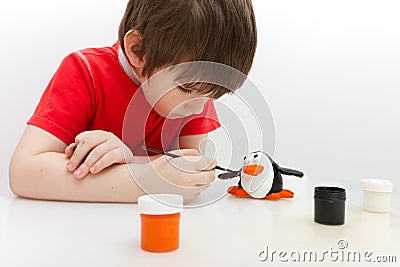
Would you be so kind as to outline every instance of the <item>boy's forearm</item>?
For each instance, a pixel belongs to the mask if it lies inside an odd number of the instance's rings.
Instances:
[[[11,188],[18,196],[37,199],[72,201],[99,202],[136,202],[139,196],[145,194],[133,180],[126,165],[121,164],[111,166],[97,174],[90,174],[82,179],[75,178],[72,172],[67,171],[66,167],[67,159],[63,153],[47,152],[32,157],[19,166],[13,166],[10,172],[10,178]]]

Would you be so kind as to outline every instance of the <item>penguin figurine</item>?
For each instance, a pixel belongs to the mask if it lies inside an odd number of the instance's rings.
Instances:
[[[277,200],[281,198],[293,198],[293,192],[289,190],[283,189],[283,183],[281,174],[296,176],[301,178],[304,174],[302,172],[286,168],[281,167],[275,162],[265,153],[261,151],[251,152],[248,156],[244,156],[244,162],[242,168],[238,171],[227,170],[230,172],[223,173],[218,175],[218,178],[223,179],[230,179],[236,177],[240,178],[237,186],[230,187],[227,192],[240,197],[250,197],[260,199],[266,199]]]

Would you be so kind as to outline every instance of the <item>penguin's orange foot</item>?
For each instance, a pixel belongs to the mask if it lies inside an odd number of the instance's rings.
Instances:
[[[237,187],[239,186],[234,186],[230,187],[227,191],[229,193],[236,196],[243,197],[247,197],[251,196],[242,188]]]
[[[266,196],[265,199],[276,200],[280,199],[281,198],[293,198],[294,194],[293,192],[289,190],[284,189],[276,193],[272,193]]]
[[[235,194],[236,192],[239,188],[238,186],[232,186],[228,188],[227,192],[231,194]]]
[[[293,192],[289,190],[284,189],[279,192],[281,198],[292,198],[294,197],[294,193]]]
[[[280,193],[272,193],[263,198],[266,199],[273,200],[277,200],[281,198],[279,194]]]

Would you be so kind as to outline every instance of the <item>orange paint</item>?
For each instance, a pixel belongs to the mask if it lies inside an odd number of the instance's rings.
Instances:
[[[155,252],[165,252],[175,250],[179,247],[180,217],[180,213],[173,213],[175,214],[156,215],[140,214],[141,220],[141,248],[148,251]]]
[[[265,168],[261,165],[248,165],[244,167],[243,170],[244,173],[249,175],[256,176],[261,173],[264,169]]]

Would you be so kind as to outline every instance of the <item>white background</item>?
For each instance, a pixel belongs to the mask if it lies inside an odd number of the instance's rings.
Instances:
[[[299,168],[322,183],[340,184],[344,181],[357,182],[363,178],[380,178],[393,180],[396,192],[399,178],[400,120],[400,17],[398,13],[400,6],[399,1],[309,1],[274,1],[254,0],[259,38],[257,51],[250,78],[265,95],[274,116],[276,127],[276,160],[283,165]],[[127,1],[112,0],[60,1],[40,0],[1,1],[0,6],[0,117],[2,126],[0,148],[0,194],[9,194],[8,183],[8,164],[13,150],[44,89],[64,56],[77,49],[112,45],[117,39],[117,29]]]
[[[257,258],[258,252],[268,245],[271,249],[290,251],[337,249],[338,240],[348,240],[350,250],[371,251],[376,255],[396,255],[399,263],[400,199],[399,181],[400,91],[400,3],[396,1],[339,0],[335,1],[278,1],[254,0],[259,39],[255,62],[249,77],[263,93],[272,111],[276,127],[276,159],[280,164],[301,169],[306,173],[306,179],[285,179],[285,188],[292,189],[296,195],[293,200],[259,201],[229,197],[203,208],[184,210],[182,218],[180,249],[172,253],[154,254],[140,250],[140,223],[137,205],[124,204],[74,203],[28,200],[11,197],[8,187],[8,164],[13,150],[44,89],[64,56],[77,49],[110,45],[117,41],[117,29],[126,5],[126,0],[90,0],[80,1],[32,0],[8,1],[0,0],[0,119],[1,123],[0,164],[0,266],[155,266],[161,263],[166,266],[277,266],[279,262],[260,262]],[[347,187],[346,222],[343,226],[325,226],[313,222],[313,187],[318,184],[331,184]],[[395,192],[392,198],[392,210],[389,215],[362,211],[359,180],[368,176],[393,180]],[[218,160],[222,165],[228,152],[222,132],[218,130],[210,135],[215,140]],[[214,191],[225,190],[226,184],[219,180]],[[339,265],[325,260],[324,265]],[[313,262],[299,266],[316,266]],[[250,137],[249,144],[258,141]],[[239,159],[244,155],[231,155]],[[368,266],[382,266],[377,263]]]

